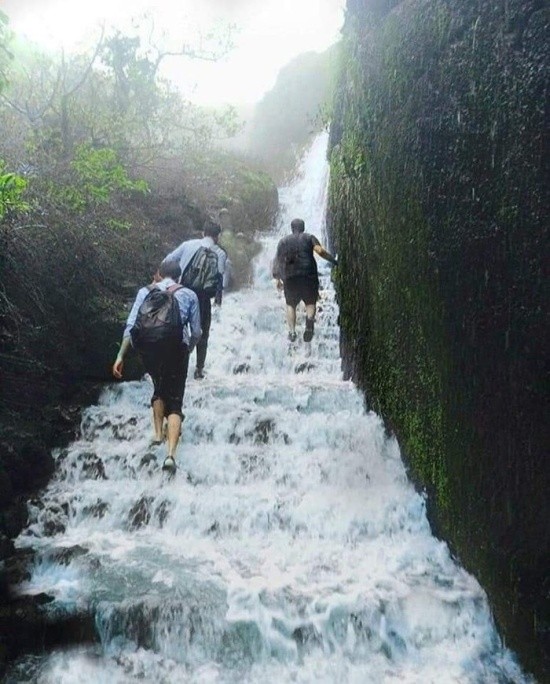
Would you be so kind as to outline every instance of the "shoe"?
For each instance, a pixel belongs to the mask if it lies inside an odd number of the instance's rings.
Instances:
[[[176,470],[176,464],[174,459],[170,456],[168,456],[165,460],[162,467],[162,470],[167,472],[170,474],[174,474]]]
[[[303,334],[303,339],[306,343],[311,341],[314,334],[314,320],[312,319],[307,319],[306,317],[306,321],[305,330]]]
[[[290,342],[295,342],[297,339],[297,333],[294,331],[288,333],[288,338]]]
[[[204,372],[202,368],[196,368],[194,372],[194,379],[204,379],[205,377]]]

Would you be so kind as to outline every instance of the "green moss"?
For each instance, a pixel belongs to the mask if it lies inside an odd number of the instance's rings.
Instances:
[[[340,265],[334,276],[340,308],[340,322],[356,380],[365,391],[368,401],[397,435],[411,474],[420,487],[427,489],[431,520],[488,591],[505,635],[529,653],[541,647],[544,631],[537,602],[544,594],[544,570],[548,556],[548,535],[540,512],[547,509],[541,407],[544,390],[539,379],[542,368],[534,349],[543,332],[541,237],[545,226],[540,149],[544,119],[539,99],[543,86],[539,67],[547,57],[544,37],[548,14],[519,2],[503,14],[501,2],[466,2],[458,6],[444,0],[424,2],[388,3],[350,4],[342,42],[340,79],[331,131],[329,204],[330,226]],[[539,632],[532,633],[535,614]]]

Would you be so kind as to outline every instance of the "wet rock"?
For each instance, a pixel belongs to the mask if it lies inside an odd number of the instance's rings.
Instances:
[[[50,649],[77,643],[91,643],[97,641],[94,616],[91,611],[80,611],[74,614],[43,609],[53,601],[53,597],[46,594],[39,595],[14,597],[0,607],[0,675],[2,675],[2,664],[14,659],[24,652],[35,651],[37,647]]]
[[[13,541],[3,534],[0,534],[0,561],[3,561],[14,553],[15,549]]]
[[[295,373],[298,374],[311,371],[311,370],[315,369],[315,364],[314,364],[310,362],[302,362],[295,367]]]
[[[13,586],[18,585],[25,581],[29,580],[31,576],[31,572],[30,568],[35,558],[35,552],[31,549],[17,549],[14,554],[5,560],[3,571],[4,578],[7,584]]]
[[[56,549],[52,550],[48,555],[48,560],[54,561],[61,565],[69,565],[74,559],[79,557],[88,553],[88,549],[79,545],[74,545],[74,546]]]
[[[62,506],[55,503],[51,503],[42,512],[39,518],[42,527],[42,531],[45,536],[52,536],[64,533],[66,529],[67,515]]]
[[[45,536],[54,536],[58,534],[62,534],[65,532],[66,528],[65,524],[59,520],[49,519],[44,522],[43,527],[43,531]]]
[[[0,461],[0,501],[2,506],[5,506],[11,502],[13,498],[14,494],[12,483],[10,478],[5,468]]]
[[[153,502],[153,497],[149,497],[143,496],[136,502],[129,512],[128,517],[128,526],[130,530],[136,530],[148,524],[151,518],[151,506]]]
[[[250,365],[247,363],[242,363],[240,364],[239,364],[233,368],[233,374],[235,375],[248,373],[250,370]]]
[[[171,510],[171,505],[169,501],[164,500],[160,503],[155,512],[155,515],[158,520],[160,526],[162,527],[167,519]]]
[[[142,458],[139,465],[140,468],[146,468],[151,465],[156,465],[157,463],[157,459],[156,455],[150,452],[147,452]]]
[[[132,417],[123,423],[118,423],[112,426],[113,437],[122,441],[127,441],[133,438],[135,434],[135,430],[130,429],[137,425],[137,418]]]
[[[109,508],[109,504],[106,502],[98,500],[96,503],[89,506],[84,507],[83,514],[89,516],[94,517],[99,519],[103,518],[105,514]]]
[[[268,420],[263,420],[257,423],[254,429],[254,443],[261,443],[265,444],[268,443],[270,435],[272,435],[274,431],[275,427],[275,421],[271,419],[266,419]]]
[[[27,523],[27,507],[24,500],[18,500],[13,503],[3,511],[0,514],[0,528],[7,536],[12,538],[18,535]]]
[[[292,634],[292,637],[296,643],[301,653],[312,646],[320,646],[322,643],[322,637],[314,626],[310,624],[303,625],[295,629]]]
[[[220,527],[218,521],[216,521],[206,530],[206,534],[215,535],[216,537]]]
[[[89,479],[101,479],[106,480],[107,478],[103,462],[96,454],[85,454],[86,459],[82,466],[82,473]]]

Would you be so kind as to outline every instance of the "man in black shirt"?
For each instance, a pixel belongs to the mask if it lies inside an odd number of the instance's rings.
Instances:
[[[273,263],[273,277],[278,280],[278,287],[282,281],[286,304],[286,314],[289,331],[289,341],[296,341],[296,308],[300,300],[304,302],[306,309],[306,323],[303,338],[306,342],[311,341],[314,331],[314,322],[319,289],[318,272],[314,252],[336,266],[336,259],[323,247],[315,236],[305,232],[305,225],[303,219],[294,219],[291,223],[292,235],[287,235],[279,241],[275,259]]]

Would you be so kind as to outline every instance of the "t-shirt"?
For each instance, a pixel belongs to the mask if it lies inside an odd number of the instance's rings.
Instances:
[[[291,234],[281,239],[278,245],[277,250],[274,268],[274,275],[281,278],[283,281],[293,277],[302,276],[317,276],[317,264],[314,255],[314,247],[320,244],[316,237],[308,233]]]

